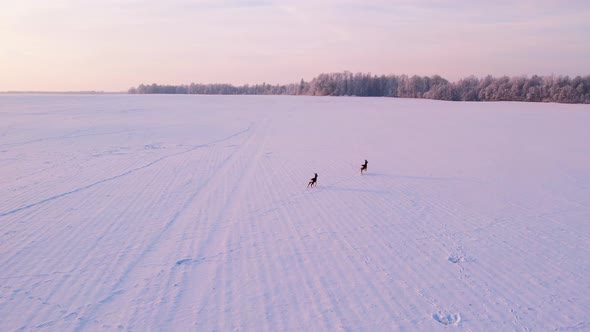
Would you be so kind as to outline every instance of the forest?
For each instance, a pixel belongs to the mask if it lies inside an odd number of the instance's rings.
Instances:
[[[237,86],[230,84],[199,84],[195,83],[180,85],[141,84],[128,90],[132,94],[195,94],[218,95],[298,95],[321,96],[356,96],[414,98],[455,101],[515,101],[571,103],[590,103],[590,75],[571,78],[567,76],[537,76],[493,77],[489,75],[482,78],[471,76],[455,82],[450,82],[441,76],[375,75],[368,73],[353,73],[347,71],[338,73],[322,73],[308,82],[302,79],[299,83],[281,85],[263,84]]]

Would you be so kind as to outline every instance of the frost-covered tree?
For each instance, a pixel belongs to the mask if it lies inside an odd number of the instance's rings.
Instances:
[[[344,96],[375,96],[466,101],[515,101],[577,103],[590,103],[590,75],[571,77],[565,76],[533,76],[529,78],[524,76],[495,78],[489,75],[481,79],[471,76],[452,83],[438,75],[429,76],[385,75],[372,75],[368,73],[353,73],[346,71],[339,73],[322,73],[308,82],[301,79],[299,83],[283,85],[272,85],[265,82],[261,84],[236,86],[229,84],[205,84],[193,83],[186,85],[159,85],[154,83],[147,85],[143,84],[129,89],[127,93],[148,94],[211,94],[236,95],[240,94],[257,95],[285,95]]]

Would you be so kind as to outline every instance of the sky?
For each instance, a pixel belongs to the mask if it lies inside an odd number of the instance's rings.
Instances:
[[[0,0],[0,91],[124,91],[141,83],[177,84],[196,83],[218,83],[249,84],[262,83],[281,84],[309,80],[321,73],[349,71],[377,74],[440,75],[452,81],[468,76],[567,75],[590,75],[590,0],[441,1],[427,0],[204,0],[200,1],[178,0],[156,1],[118,0]]]

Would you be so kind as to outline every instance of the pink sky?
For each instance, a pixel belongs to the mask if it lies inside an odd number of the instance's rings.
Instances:
[[[285,83],[309,80],[321,72],[351,71],[381,74],[440,75],[451,80],[471,75],[590,75],[590,1],[499,1],[491,2],[456,0],[447,1],[417,0],[370,1],[354,0],[300,0],[199,1],[177,0],[163,1],[107,0],[103,1],[75,0],[38,1],[26,0],[0,0],[0,90],[40,90],[49,91],[84,90],[123,91],[142,83],[180,84],[185,83]]]

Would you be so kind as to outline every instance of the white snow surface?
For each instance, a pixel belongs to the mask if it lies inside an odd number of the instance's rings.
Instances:
[[[225,331],[234,330],[257,331],[590,331],[590,106],[528,103],[474,103],[382,98],[254,96],[1,95],[0,102],[0,331]],[[319,178],[317,188],[305,188],[316,171]],[[360,176],[359,166],[367,158],[369,172]]]

